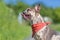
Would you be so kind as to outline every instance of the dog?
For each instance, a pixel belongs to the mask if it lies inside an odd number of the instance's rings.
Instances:
[[[44,22],[44,20],[42,16],[41,16],[39,12],[41,8],[40,9],[40,5],[37,5],[33,8],[28,8],[24,11],[23,11],[22,15],[24,19],[31,22],[32,34],[32,38],[34,38],[34,40],[60,40],[60,33],[58,33],[50,28],[49,25],[49,23],[48,22]]]

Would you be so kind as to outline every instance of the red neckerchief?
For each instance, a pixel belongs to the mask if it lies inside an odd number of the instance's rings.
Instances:
[[[44,27],[48,24],[51,24],[48,22],[44,23],[40,23],[34,24],[32,26],[32,30],[33,34],[32,32],[32,38],[35,34],[35,33],[42,29]]]

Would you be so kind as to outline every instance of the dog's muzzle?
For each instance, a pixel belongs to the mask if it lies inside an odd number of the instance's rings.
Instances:
[[[22,14],[21,14],[24,19],[30,19],[31,16],[30,15],[23,12]]]

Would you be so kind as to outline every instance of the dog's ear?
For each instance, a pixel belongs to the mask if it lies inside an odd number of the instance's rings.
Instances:
[[[34,9],[35,7],[35,11],[39,12],[41,8],[39,5],[35,5]]]

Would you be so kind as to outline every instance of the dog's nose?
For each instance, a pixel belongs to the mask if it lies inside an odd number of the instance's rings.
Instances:
[[[25,14],[25,12],[22,13]]]

